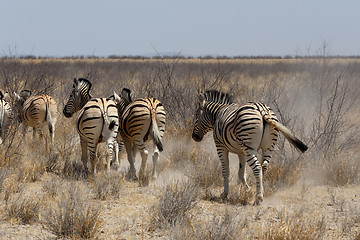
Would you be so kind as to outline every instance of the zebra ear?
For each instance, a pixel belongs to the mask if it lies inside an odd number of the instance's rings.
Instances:
[[[125,99],[127,102],[128,103],[132,102],[133,94],[134,93],[130,92],[132,91],[126,88],[123,88],[122,92],[121,93],[121,97]]]
[[[5,92],[4,96],[2,98],[6,100],[9,96],[9,93],[7,92]]]
[[[114,90],[113,95],[115,103],[116,102],[120,102],[120,97]]]
[[[6,98],[4,96],[4,95],[0,89],[0,99]],[[6,92],[5,95],[7,94]]]
[[[15,100],[20,100],[20,96],[15,92],[14,91]]]
[[[205,95],[201,93],[200,95],[199,93],[199,103],[202,108],[205,104]]]

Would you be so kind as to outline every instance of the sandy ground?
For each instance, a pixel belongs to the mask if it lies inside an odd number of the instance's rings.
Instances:
[[[283,189],[266,198],[261,206],[254,206],[250,204],[246,206],[200,200],[190,213],[194,222],[209,221],[215,216],[229,212],[238,218],[239,222],[246,223],[242,233],[245,238],[258,235],[257,231],[263,232],[272,227],[284,226],[284,222],[289,224],[301,221],[304,225],[309,227],[316,222],[321,222],[325,228],[325,239],[352,239],[359,234],[360,212],[360,186],[339,187],[313,186],[302,183],[287,189]],[[150,224],[152,209],[166,184],[166,179],[170,174],[161,174],[158,179],[151,181],[147,187],[139,187],[138,182],[124,182],[122,186],[119,199],[102,201],[98,200],[93,201],[101,202],[102,208],[101,216],[102,226],[98,235],[98,239],[171,239],[168,233],[162,230],[150,231]],[[40,223],[35,223],[23,225],[15,221],[7,221],[3,219],[0,223],[0,239],[55,239],[55,236],[42,227]],[[182,174],[174,171],[171,175],[174,180]],[[40,191],[41,180],[32,184]]]

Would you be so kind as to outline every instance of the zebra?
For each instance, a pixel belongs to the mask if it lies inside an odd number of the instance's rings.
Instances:
[[[22,90],[19,95],[14,91],[15,99],[15,105],[16,107],[18,120],[22,123],[22,131],[24,135],[27,128],[32,126],[33,130],[33,138],[36,138],[36,134],[38,134],[41,140],[43,137],[43,128],[47,123],[49,131],[51,144],[53,142],[55,133],[55,126],[57,119],[57,105],[54,99],[50,96],[45,94],[33,96],[30,90]],[[47,148],[47,140],[46,143],[46,150]]]
[[[256,179],[256,198],[254,205],[260,204],[263,199],[263,186],[262,182],[263,172],[267,170],[268,164],[278,136],[278,131],[282,132],[289,142],[302,152],[307,151],[307,146],[293,135],[289,130],[278,121],[273,111],[265,104],[257,102],[250,102],[241,106],[232,102],[231,98],[227,93],[223,93],[215,90],[209,90],[204,93],[199,95],[199,106],[196,111],[192,137],[194,141],[200,142],[206,133],[213,129],[213,137],[217,149],[217,153],[222,165],[222,174],[224,181],[224,190],[220,197],[226,201],[229,190],[229,152],[237,154],[239,159],[239,167],[238,176],[240,181],[249,189],[245,175],[245,164],[248,163],[251,168]],[[259,162],[257,156],[257,150],[262,149],[262,156]]]
[[[144,143],[148,140],[149,136],[152,138],[154,151],[152,159],[153,159],[153,168],[152,177],[157,179],[157,165],[159,157],[159,152],[163,151],[163,145],[162,140],[165,130],[166,114],[162,103],[158,99],[151,97],[147,98],[142,98],[132,101],[125,107],[123,111],[119,110],[120,122],[119,131],[124,142],[130,167],[128,175],[130,179],[137,180],[136,171],[134,164],[136,153],[138,151],[140,152],[142,159],[141,166],[139,172],[139,179],[144,180],[144,173],[148,156],[148,151]],[[119,102],[118,98],[114,101]]]
[[[12,118],[12,109],[7,101],[8,96],[9,96],[8,92],[3,93],[0,89],[0,143],[1,145],[6,138],[9,125]]]
[[[117,140],[119,121],[117,107],[114,101],[109,98],[92,98],[90,92],[92,85],[89,80],[83,78],[75,79],[74,80],[73,89],[65,106],[64,105],[63,113],[66,118],[71,118],[74,113],[80,111],[77,120],[77,131],[80,137],[82,153],[81,159],[84,167],[85,175],[87,178],[89,171],[87,165],[89,151],[90,169],[90,174],[96,174],[96,164],[97,160],[96,155],[97,143],[106,142],[107,154],[107,173],[110,169],[110,164],[113,160],[113,155],[115,152],[115,164],[119,167],[118,156],[118,145]]]

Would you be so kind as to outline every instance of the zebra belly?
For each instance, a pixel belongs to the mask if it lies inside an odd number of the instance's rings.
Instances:
[[[218,121],[214,128],[214,139],[229,150],[230,152],[238,154],[243,152],[247,149],[253,150],[257,151],[261,144],[263,133],[263,125],[262,118],[258,117],[257,119],[257,112],[253,113],[255,117],[251,116],[251,119],[247,114],[246,117],[238,117],[242,115],[242,112],[239,112],[235,115],[233,115],[224,121]]]

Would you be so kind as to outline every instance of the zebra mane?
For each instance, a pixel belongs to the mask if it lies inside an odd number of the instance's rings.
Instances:
[[[88,80],[84,78],[78,78],[78,80],[77,81],[88,88],[89,92],[92,86],[91,82]]]
[[[230,95],[227,93],[220,92],[216,90],[209,90],[205,92],[204,96],[206,101],[217,103],[227,104],[231,104],[232,103],[232,99]]]

